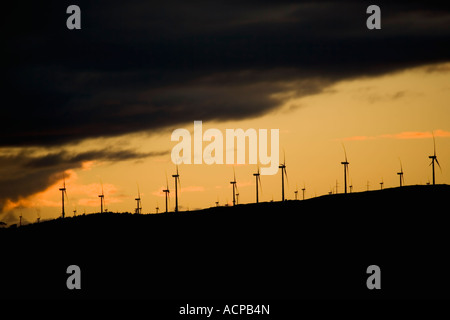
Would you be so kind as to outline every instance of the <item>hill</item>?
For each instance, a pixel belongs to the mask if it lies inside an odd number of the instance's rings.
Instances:
[[[359,193],[330,195],[304,200],[241,205],[234,207],[220,207],[188,212],[153,215],[141,215],[112,213],[87,215],[49,221],[17,228],[0,229],[0,242],[2,246],[1,281],[0,297],[84,298],[224,299],[339,298],[417,298],[450,297],[446,289],[450,282],[445,275],[450,266],[446,254],[450,238],[448,228],[450,185],[412,186]],[[77,264],[82,270],[82,290],[67,290],[66,285],[66,267]],[[367,267],[374,264],[380,266],[382,274],[382,291],[367,290]]]

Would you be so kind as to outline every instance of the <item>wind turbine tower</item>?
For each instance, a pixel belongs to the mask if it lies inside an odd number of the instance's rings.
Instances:
[[[181,187],[181,185],[179,176],[178,167],[177,165],[176,167],[176,174],[171,176],[175,179],[175,212],[178,212],[178,184],[176,183],[179,183]]]
[[[433,134],[433,140],[434,148],[434,152],[432,156],[430,156],[428,157],[432,160],[430,164],[432,167],[432,184],[435,185],[435,162],[437,163],[441,171],[442,171],[441,167],[438,161],[436,154],[436,147],[434,133]]]
[[[229,183],[232,184],[233,192],[233,206],[237,205],[236,204],[236,178],[234,169],[233,167],[234,179],[234,180]]]
[[[101,181],[101,185],[102,191],[101,195],[98,195],[99,199],[100,197],[101,203],[101,211],[99,212],[103,213],[104,201],[104,194],[103,185]]]
[[[401,188],[404,183],[404,176],[403,178],[404,173],[402,168],[402,164],[400,159],[400,165],[401,169],[400,172],[396,173],[399,175],[400,182],[400,186]]]
[[[259,166],[258,169],[257,173],[254,173],[253,176],[255,176],[256,182],[256,203],[259,203],[259,194],[258,185],[261,186],[261,190],[262,189],[260,175]]]
[[[344,151],[345,159],[346,160],[340,163],[344,166],[344,193],[347,194],[347,184],[348,168],[349,162],[348,162],[345,148],[344,144],[342,144]],[[336,192],[337,194],[337,189]]]
[[[58,189],[60,190],[58,191],[61,191],[62,195],[62,218],[66,217],[65,216],[65,212],[64,197],[65,196],[67,197],[65,181],[65,177],[63,172],[63,187]]]
[[[139,186],[138,187],[138,197],[136,198],[135,199],[137,203],[137,205],[135,211],[136,214],[141,214],[142,210],[141,200]]]
[[[300,190],[302,190],[302,199],[305,200],[305,189],[306,191],[305,184],[304,187]]]
[[[286,175],[286,180],[288,180],[287,175],[286,169],[286,165],[285,156],[284,157],[283,162],[280,166],[279,164],[279,169],[281,169],[282,181],[282,201],[285,201],[284,182],[284,178]]]
[[[165,206],[166,204],[165,208],[166,208],[165,212],[168,213],[168,199],[170,191],[168,186],[168,182],[167,175],[166,176],[166,189],[162,191],[165,193]]]

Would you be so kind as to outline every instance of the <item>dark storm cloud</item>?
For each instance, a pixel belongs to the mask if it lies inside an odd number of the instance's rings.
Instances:
[[[191,2],[178,0],[158,2],[138,1],[77,1],[82,11],[82,30],[67,31],[65,10],[71,3],[63,1],[31,2],[8,5],[3,23],[4,62],[2,96],[2,125],[0,129],[0,146],[61,145],[93,137],[112,136],[141,131],[153,132],[196,120],[216,120],[239,119],[261,115],[278,107],[281,101],[273,96],[287,90],[299,96],[317,93],[336,81],[363,76],[373,76],[423,64],[450,60],[450,5],[423,1],[377,1],[382,11],[382,30],[369,31],[366,27],[366,9],[370,2],[358,1],[201,1]]]
[[[116,161],[136,160],[156,156],[166,155],[170,151],[153,152],[141,153],[134,150],[126,149],[115,150],[108,148],[88,151],[80,153],[74,153],[63,150],[41,155],[29,150],[24,150],[17,153],[0,156],[0,211],[1,213],[7,199],[15,201],[22,197],[26,197],[38,192],[45,190],[49,186],[62,179],[62,172],[69,169],[76,169],[82,167],[83,162],[92,160],[118,162]]]

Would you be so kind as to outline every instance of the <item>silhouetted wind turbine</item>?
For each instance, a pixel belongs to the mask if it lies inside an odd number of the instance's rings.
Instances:
[[[282,181],[282,201],[285,201],[284,184],[284,178],[286,175],[286,180],[288,181],[287,173],[286,171],[286,167],[285,154],[284,156],[283,163],[278,167],[281,169]]]
[[[136,214],[141,214],[142,210],[141,199],[140,194],[139,185],[137,185],[138,193],[138,197],[136,198],[135,199],[137,203],[137,205],[135,211]]]
[[[100,197],[101,203],[101,209],[100,213],[103,213],[104,201],[104,194],[103,185],[101,181],[101,187],[102,191],[101,195],[98,195],[99,199]]]
[[[384,183],[382,178],[382,181],[380,183],[380,190],[383,190],[383,187]]]
[[[157,214],[159,213],[159,207],[157,202],[157,205],[155,209]]]
[[[430,164],[432,167],[432,182],[434,186],[435,184],[435,162],[437,163],[441,171],[442,171],[441,167],[437,159],[436,152],[436,147],[434,133],[433,134],[433,138],[434,152],[432,156],[429,156],[430,160],[431,158],[432,160]]]
[[[74,216],[73,214],[74,218],[75,217],[77,212],[76,206],[73,211]]]
[[[234,167],[233,168],[234,180],[229,183],[232,184],[233,194],[233,206],[237,205],[236,204],[236,179]]]
[[[346,160],[340,163],[344,166],[344,192],[346,195],[347,191],[347,183],[348,167],[349,163],[347,159],[346,150],[344,144],[342,144],[344,151],[345,159]],[[337,194],[337,189],[336,192]]]
[[[370,187],[369,181],[367,181],[367,191],[369,191],[369,185]]]
[[[166,189],[162,191],[165,193],[165,199],[166,211],[164,212],[168,213],[168,199],[170,191],[168,186],[168,182],[167,173],[166,176]]]
[[[65,210],[64,201],[64,197],[65,195],[67,199],[68,198],[67,195],[65,181],[65,176],[63,172],[63,188],[59,188],[59,189],[62,193],[62,218],[66,217],[65,216]]]
[[[175,212],[178,212],[178,184],[176,183],[179,183],[181,188],[180,177],[179,179],[178,164],[176,167],[176,174],[171,176],[174,178],[175,178]]]
[[[36,208],[37,219],[37,223],[41,222],[40,221],[40,209],[38,208]]]
[[[302,199],[305,200],[305,191],[306,189],[304,184],[304,187],[301,189],[302,191],[303,196]]]
[[[19,225],[20,228],[22,221],[22,210],[20,207]]]
[[[400,159],[399,162],[400,160],[400,165],[401,169],[400,172],[396,173],[399,175],[400,182],[400,186],[401,188],[404,183],[404,176],[403,178],[404,173],[402,168],[402,164]]]
[[[236,205],[240,204],[239,203],[239,193],[236,193]]]
[[[295,200],[298,200],[298,187],[296,184],[296,190],[294,192],[295,196]]]
[[[259,203],[259,198],[258,185],[258,183],[261,188],[262,191],[262,189],[260,176],[260,172],[259,167],[258,165],[258,169],[257,173],[254,173],[253,176],[255,176],[256,182],[255,180],[256,184],[256,203]]]

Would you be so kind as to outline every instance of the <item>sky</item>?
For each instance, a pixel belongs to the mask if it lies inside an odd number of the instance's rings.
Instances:
[[[436,182],[450,184],[450,5],[428,1],[378,1],[381,12],[381,30],[368,30],[366,25],[368,1],[199,1],[194,4],[183,1],[150,2],[146,1],[77,1],[81,11],[81,30],[68,30],[66,9],[71,3],[64,1],[48,1],[44,4],[33,2],[7,4],[1,32],[4,50],[2,81],[2,124],[0,130],[0,220],[12,225],[22,214],[24,224],[61,216],[61,188],[65,180],[67,190],[66,215],[96,212],[100,210],[100,194],[103,186],[107,210],[118,212],[133,212],[139,187],[144,214],[163,210],[167,174],[170,193],[170,211],[174,205],[174,166],[170,154],[176,143],[171,141],[171,132],[179,127],[192,131],[194,121],[203,120],[203,129],[216,128],[225,134],[226,129],[279,129],[280,161],[285,157],[288,177],[286,197],[293,200],[295,190],[305,188],[306,198],[343,190],[344,144],[349,162],[349,180],[354,192],[379,189],[381,180],[386,188],[398,186],[401,160],[406,185],[424,184],[432,180],[429,156],[433,154],[433,132],[440,166],[436,172]],[[233,169],[236,175],[240,203],[254,203],[256,165],[181,164],[179,168],[181,184],[179,198],[180,210],[191,210],[232,203]],[[281,201],[281,175],[279,171],[275,176],[262,176],[260,201]]]

